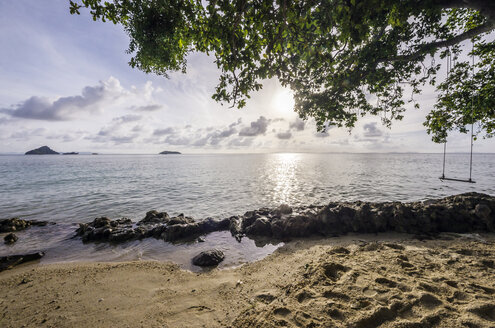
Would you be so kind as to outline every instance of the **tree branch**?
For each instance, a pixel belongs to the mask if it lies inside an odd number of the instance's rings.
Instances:
[[[423,55],[427,54],[436,49],[441,48],[449,47],[457,44],[461,42],[472,38],[478,35],[495,29],[495,24],[491,22],[488,22],[484,24],[462,33],[452,38],[446,40],[433,42],[427,44],[423,44],[416,52],[410,54],[384,58],[379,60],[379,62],[385,62],[390,61],[394,62],[401,61],[414,61],[419,59]]]
[[[495,2],[491,0],[437,0],[434,2],[438,7],[446,9],[457,8],[466,8],[475,10],[479,11],[482,15],[490,21],[495,22]]]

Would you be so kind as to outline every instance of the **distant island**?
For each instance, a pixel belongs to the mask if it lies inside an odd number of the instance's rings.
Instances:
[[[53,155],[60,154],[47,146],[43,146],[36,149],[31,150],[25,153],[25,155]]]
[[[77,155],[80,153],[76,152],[66,152],[68,153],[63,153],[63,155]]]
[[[180,152],[174,151],[163,151],[158,154],[161,154],[165,155],[174,154],[181,154]]]

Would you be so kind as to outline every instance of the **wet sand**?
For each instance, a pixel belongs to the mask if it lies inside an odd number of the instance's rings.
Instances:
[[[417,240],[410,235],[392,234],[352,235],[336,238],[299,240],[290,242],[265,259],[236,268],[197,273],[183,270],[173,264],[149,261],[117,263],[64,263],[44,265],[28,264],[0,273],[0,327],[237,327],[491,327],[495,327],[495,234],[470,235],[444,234],[433,240]]]

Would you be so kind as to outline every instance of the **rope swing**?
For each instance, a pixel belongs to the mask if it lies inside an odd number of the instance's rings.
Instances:
[[[469,179],[449,178],[445,176],[446,153],[446,149],[447,141],[444,142],[443,159],[443,166],[442,175],[439,179],[442,181],[453,181],[471,183],[477,183],[472,180],[472,168],[473,158],[474,128],[474,108],[473,97],[471,97],[471,134],[470,157],[470,164]],[[450,73],[451,68],[452,70],[451,55],[450,48],[447,57],[447,81]],[[472,71],[474,77],[474,54],[472,51]],[[474,50],[474,43],[473,45],[473,52]],[[449,92],[449,89],[446,90]]]

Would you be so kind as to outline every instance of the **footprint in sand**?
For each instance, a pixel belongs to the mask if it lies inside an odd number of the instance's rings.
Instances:
[[[377,295],[377,291],[371,288],[366,287],[365,289],[364,287],[363,293],[365,296],[370,297],[375,297],[373,296]]]
[[[278,308],[277,308],[273,311],[274,315],[282,317],[285,317],[291,314],[291,312],[288,308],[282,307]]]
[[[495,321],[495,304],[487,303],[479,303],[477,304],[472,305],[466,310],[468,311],[472,313],[473,313],[479,317],[488,321]]]
[[[397,284],[396,282],[383,277],[378,277],[380,278],[376,278],[375,281],[377,283],[385,286],[389,288],[394,288],[398,285]]]
[[[302,303],[309,300],[310,299],[314,298],[314,295],[310,292],[306,290],[304,290],[297,294],[296,298],[299,303]]]
[[[425,293],[423,294],[422,294],[418,300],[419,304],[424,307],[428,309],[432,309],[437,307],[444,303],[443,302],[432,294]]]
[[[349,301],[350,299],[350,297],[346,294],[336,291],[330,290],[328,290],[323,293],[323,297],[324,297],[328,299],[339,299],[345,301]]]
[[[333,281],[337,281],[343,274],[344,273],[350,270],[351,269],[340,264],[334,263],[327,263],[323,266],[324,270],[324,273],[326,277]]]

